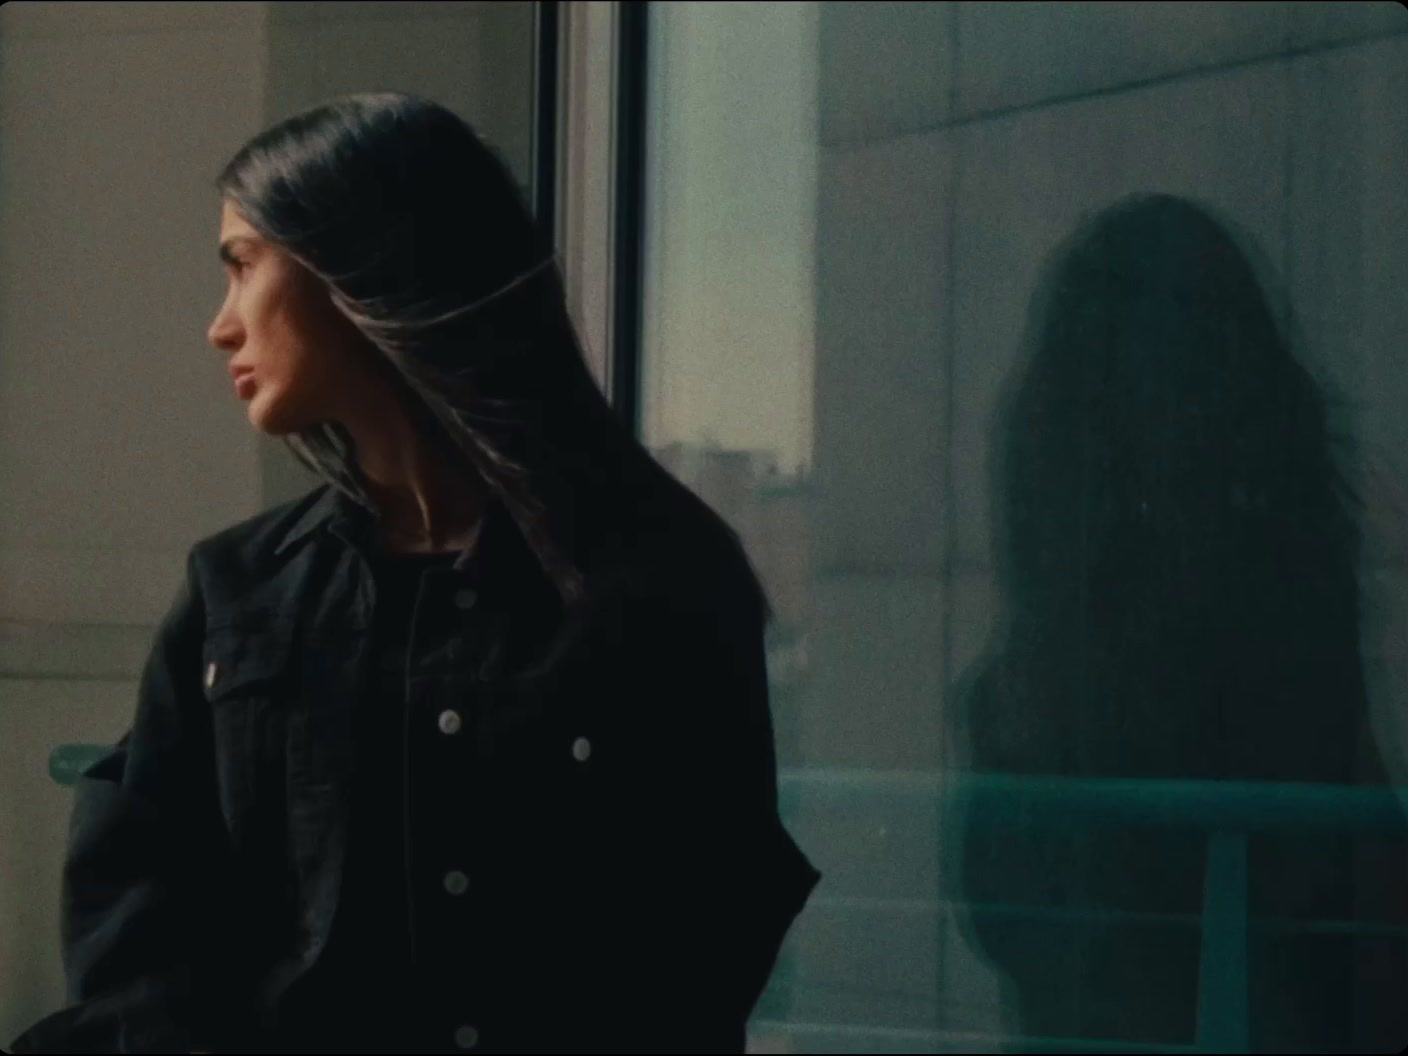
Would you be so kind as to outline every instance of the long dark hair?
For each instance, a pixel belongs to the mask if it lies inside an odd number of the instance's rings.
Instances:
[[[569,311],[551,236],[537,223],[503,156],[451,110],[422,97],[397,91],[348,95],[289,117],[254,137],[223,167],[215,186],[249,224],[323,282],[335,306],[366,336],[391,393],[405,405],[418,429],[471,477],[482,480],[510,513],[566,605],[581,601],[585,587],[580,563],[586,534],[622,540],[627,511],[646,521],[684,503],[705,516],[737,547],[765,621],[772,611],[733,529],[656,462],[608,404],[588,369]],[[326,422],[283,438],[296,457],[343,492],[372,509],[349,434],[338,422]]]
[[[1161,193],[1124,198],[1089,219],[1055,250],[1030,305],[1022,361],[1011,373],[993,424],[993,552],[1004,612],[984,655],[963,673],[946,716],[945,746],[955,770],[1101,778],[1385,785],[1388,774],[1372,736],[1360,651],[1357,567],[1360,506],[1341,468],[1355,463],[1344,396],[1298,357],[1295,321],[1271,269],[1246,233],[1204,205]],[[974,904],[1009,903],[1195,914],[1204,898],[1208,842],[1202,831],[1061,818],[978,815],[961,784],[946,804],[943,883],[957,901],[960,933],[1009,978],[1026,1035],[1186,1038],[1196,1019],[1197,947],[1153,937],[1136,927],[1026,928]],[[1382,1032],[1400,1004],[1401,972],[1391,998],[1362,992],[1379,970],[1351,946],[1295,948],[1278,935],[1253,931],[1248,937],[1252,1051],[1355,1051],[1356,1016],[1374,1008],[1366,1026]],[[1387,891],[1404,876],[1403,846],[1310,830],[1251,833],[1245,847],[1250,917],[1364,919],[1383,876]],[[1400,903],[1380,901],[1397,924]]]
[[[1294,354],[1254,264],[1250,242],[1203,207],[1169,195],[1136,195],[1105,209],[1061,246],[1034,303],[1028,338],[1031,354],[997,416],[995,551],[1011,620],[1008,650],[1035,658],[1044,699],[1063,681],[1078,697],[1059,708],[1070,718],[1092,708],[1088,729],[1070,740],[1079,755],[1107,737],[1109,758],[1137,768],[1132,739],[1157,742],[1165,767],[1209,765],[1264,779],[1349,780],[1350,758],[1327,758],[1365,708],[1359,658],[1356,559],[1358,502],[1339,467],[1353,455],[1349,437],[1331,432],[1331,394]],[[1205,738],[1231,718],[1224,708],[1241,716],[1235,727],[1249,741],[1176,745],[1180,733]]]

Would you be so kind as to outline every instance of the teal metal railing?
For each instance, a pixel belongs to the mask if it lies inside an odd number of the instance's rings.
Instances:
[[[1408,788],[1226,781],[1100,779],[972,773],[901,773],[851,770],[799,769],[779,771],[779,802],[785,820],[792,821],[802,808],[885,799],[938,806],[945,798],[958,796],[972,824],[999,831],[1013,822],[1172,827],[1206,832],[1209,840],[1201,918],[1201,934],[1195,1040],[1192,1046],[1089,1039],[1018,1038],[1024,1051],[1247,1052],[1249,1039],[1247,960],[1248,909],[1246,840],[1249,834],[1273,832],[1402,833],[1408,808]],[[52,749],[48,767],[54,781],[68,786],[111,749],[107,745],[65,744]],[[1032,906],[1019,909],[1032,916],[1100,918],[1116,914],[1094,909]],[[1347,929],[1373,934],[1403,934],[1407,929],[1390,925],[1346,924]],[[788,990],[795,980],[788,964],[782,963],[768,991]],[[1288,930],[1305,929],[1327,922],[1285,922]],[[969,911],[1002,911],[1014,908],[968,904]]]
[[[68,786],[74,784],[83,771],[96,762],[111,750],[111,746],[94,744],[63,744],[55,747],[51,750],[49,758],[49,772],[52,779],[61,785]]]
[[[1370,834],[1403,834],[1408,806],[1408,788],[1230,781],[1103,779],[976,773],[906,773],[819,769],[781,771],[778,780],[783,817],[791,822],[802,809],[881,801],[939,808],[956,796],[970,824],[981,830],[998,832],[1020,821],[1024,825],[1152,826],[1205,832],[1209,839],[1200,925],[1201,930],[1195,1037],[1190,1047],[1104,1039],[1008,1038],[1023,1051],[1246,1052],[1249,1047],[1247,838],[1249,834],[1324,832]],[[1094,920],[1120,916],[1118,912],[1074,907],[1004,906],[964,903],[965,910],[980,913],[1019,913],[1036,919],[1075,918]],[[1408,929],[1384,924],[1341,922],[1341,930],[1403,937]],[[1278,921],[1289,932],[1336,924],[1321,921]]]

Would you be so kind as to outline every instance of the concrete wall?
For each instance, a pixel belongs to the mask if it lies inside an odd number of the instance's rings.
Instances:
[[[269,122],[343,92],[389,88],[422,92],[456,109],[505,150],[524,185],[528,180],[533,8],[530,3],[9,3],[0,8],[0,859],[0,1038],[7,1040],[63,1002],[56,899],[71,795],[46,773],[49,748],[61,742],[111,742],[127,728],[153,627],[171,602],[191,542],[316,484],[280,445],[252,431],[205,332],[224,295],[225,278],[215,257],[220,205],[211,182],[231,153]]]
[[[263,121],[265,49],[263,4],[18,3],[0,7],[0,495],[0,827],[0,1035],[7,1040],[63,1000],[57,921],[59,878],[70,796],[47,776],[47,753],[58,742],[115,740],[127,726],[152,626],[172,599],[190,542],[259,509],[258,448],[204,332],[223,295],[224,280],[214,253],[220,210],[210,183],[222,161]]]

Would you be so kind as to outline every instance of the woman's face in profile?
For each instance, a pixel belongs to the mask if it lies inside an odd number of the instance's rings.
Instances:
[[[206,335],[212,345],[226,354],[235,395],[247,405],[249,422],[269,435],[285,435],[340,416],[336,400],[345,394],[358,358],[352,353],[362,338],[350,321],[340,314],[315,276],[276,245],[263,239],[227,201],[223,204],[220,235],[221,259],[229,281],[228,293]]]

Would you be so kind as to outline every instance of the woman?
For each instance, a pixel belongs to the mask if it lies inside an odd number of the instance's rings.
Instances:
[[[768,977],[782,939],[819,878],[779,821],[762,633],[771,611],[736,536],[707,506],[661,469],[616,418],[585,367],[551,250],[501,159],[449,110],[408,94],[352,95],[288,119],[251,140],[220,173],[222,252],[229,292],[210,330],[255,428],[282,438],[327,484],[197,543],[144,671],[132,728],[79,783],[65,870],[63,927],[70,1005],[26,1031],[12,1051],[743,1051],[745,1022]]]

